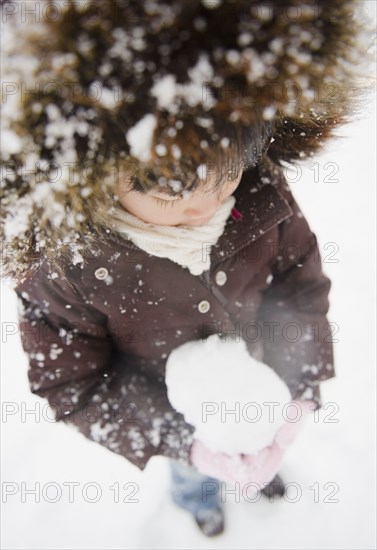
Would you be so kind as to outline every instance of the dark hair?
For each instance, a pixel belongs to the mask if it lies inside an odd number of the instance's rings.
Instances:
[[[165,123],[158,121],[159,135],[154,134],[150,161],[145,165],[135,162],[131,157],[119,158],[119,178],[125,175],[125,189],[144,193],[157,188],[166,195],[177,196],[184,192],[199,189],[205,192],[214,192],[227,182],[235,179],[239,173],[257,165],[268,149],[273,131],[273,123],[261,118],[249,126],[239,123],[231,123],[225,119],[212,117],[204,113],[202,117],[183,116],[170,125],[167,117]]]

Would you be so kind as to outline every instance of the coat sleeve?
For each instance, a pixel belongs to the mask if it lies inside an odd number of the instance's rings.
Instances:
[[[278,242],[273,244],[275,251],[272,269],[273,278],[268,288],[264,291],[259,313],[258,321],[263,333],[263,361],[274,369],[287,384],[294,399],[314,400],[317,409],[322,406],[320,387],[320,382],[335,376],[333,352],[333,341],[336,337],[337,325],[328,321],[330,281],[323,271],[322,261],[316,236],[310,229],[308,224],[292,194],[288,185],[282,177],[278,184],[278,190],[288,202],[293,212],[292,216],[280,223],[278,227],[279,235]]]
[[[47,399],[57,421],[61,421],[75,428],[86,437],[123,456],[143,471],[151,456],[163,455],[177,460],[184,464],[190,464],[189,460],[193,428],[184,422],[183,416],[173,410],[168,401],[165,383],[144,376],[131,356],[120,355],[107,329],[107,317],[84,300],[75,284],[53,271],[45,263],[37,271],[14,288],[18,298],[18,316],[23,348],[29,359],[28,376],[31,393]]]

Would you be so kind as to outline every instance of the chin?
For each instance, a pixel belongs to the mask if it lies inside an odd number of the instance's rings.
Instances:
[[[207,224],[211,218],[206,218],[208,219],[196,220],[192,220],[188,222],[184,223],[178,225],[178,227],[187,226],[193,227],[202,226]]]

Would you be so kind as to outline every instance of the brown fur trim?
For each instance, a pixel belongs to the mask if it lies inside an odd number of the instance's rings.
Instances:
[[[136,173],[145,176],[146,188],[161,176],[167,179],[185,178],[184,185],[196,185],[195,176],[199,164],[205,162],[222,163],[227,156],[251,165],[265,154],[269,139],[269,124],[274,126],[273,140],[266,154],[277,164],[317,153],[331,136],[333,129],[347,121],[358,105],[360,94],[356,84],[355,69],[366,50],[359,39],[364,22],[358,18],[359,3],[355,0],[275,0],[268,2],[260,0],[183,0],[138,2],[131,0],[102,0],[85,3],[65,3],[57,17],[29,25],[20,25],[15,14],[14,47],[9,49],[10,78],[19,94],[5,92],[7,142],[3,156],[2,216],[3,266],[5,275],[19,281],[45,257],[57,265],[63,261],[82,262],[108,230],[105,223],[97,224],[93,215],[98,207],[109,209],[117,200],[114,184],[117,178],[123,177],[122,168],[133,164]],[[221,140],[228,137],[231,141],[228,154],[222,150]],[[129,137],[141,120],[145,123],[144,131]],[[45,7],[53,10],[56,3],[45,0]]]

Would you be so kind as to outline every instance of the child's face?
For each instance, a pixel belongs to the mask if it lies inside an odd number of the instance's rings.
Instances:
[[[207,224],[223,202],[235,191],[239,184],[243,173],[241,168],[234,180],[224,178],[224,184],[214,192],[198,190],[193,191],[187,196],[180,198],[175,198],[163,193],[157,189],[152,190],[147,193],[142,193],[135,191],[122,191],[119,187],[118,191],[120,203],[128,212],[146,222],[159,225],[178,226],[199,226]]]

